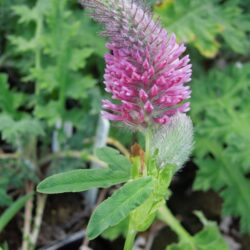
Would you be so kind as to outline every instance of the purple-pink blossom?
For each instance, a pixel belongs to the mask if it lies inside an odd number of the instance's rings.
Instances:
[[[138,1],[134,0],[83,0],[83,5],[92,10],[92,17],[105,25],[104,35],[109,37],[109,41],[106,46],[111,52],[105,56],[106,66],[104,78],[105,90],[112,94],[113,101],[107,100],[103,100],[103,115],[110,120],[123,122],[131,126],[139,128],[146,128],[155,124],[164,124],[168,122],[171,116],[178,112],[187,112],[189,109],[189,102],[184,102],[190,98],[191,92],[190,87],[185,84],[191,80],[192,71],[189,56],[180,57],[186,49],[183,44],[177,44],[175,34],[167,34],[166,30],[162,28],[158,21],[153,20],[152,16],[149,10]]]

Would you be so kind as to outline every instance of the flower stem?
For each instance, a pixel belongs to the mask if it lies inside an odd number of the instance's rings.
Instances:
[[[184,229],[180,223],[175,217],[172,213],[166,206],[162,206],[158,211],[158,218],[167,224],[168,224],[171,229],[177,234],[180,239],[189,243],[191,247],[191,249],[196,250],[196,248],[193,241],[192,236]]]
[[[149,127],[145,134],[145,161],[147,167],[149,162],[150,156],[150,148],[152,133],[150,128]]]
[[[126,237],[125,245],[124,246],[124,250],[132,250],[133,248],[134,242],[136,235],[136,231],[132,228],[131,223],[131,222],[129,222],[129,226],[128,231]],[[129,220],[131,221],[131,219]]]

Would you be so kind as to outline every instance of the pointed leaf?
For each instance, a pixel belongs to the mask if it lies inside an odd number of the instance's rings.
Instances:
[[[128,180],[130,176],[130,172],[115,171],[108,169],[83,169],[77,170],[70,171],[63,173],[54,175],[45,179],[38,185],[37,190],[38,192],[51,194],[55,193],[74,192],[80,192],[85,191],[92,188],[102,187],[102,188],[117,184],[124,182]]]
[[[144,177],[146,178],[141,178],[127,183],[113,194],[112,196],[100,204],[96,209],[92,215],[87,228],[87,234],[90,240],[95,238],[108,228],[117,224],[128,216],[135,208],[139,206],[146,201],[146,200],[150,195],[153,188],[153,179],[150,177]]]
[[[22,208],[25,204],[32,196],[34,194],[29,194],[20,198],[15,202],[7,209],[6,210],[0,217],[0,232],[2,232],[2,231],[9,222]]]

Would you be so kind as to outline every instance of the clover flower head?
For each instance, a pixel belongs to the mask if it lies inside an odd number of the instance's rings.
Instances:
[[[112,101],[108,100],[103,100],[103,116],[110,120],[123,122],[135,128],[142,129],[159,124],[167,124],[172,116],[178,112],[183,113],[189,111],[189,103],[184,101],[190,98],[191,91],[189,86],[184,85],[191,80],[192,71],[189,56],[180,57],[186,49],[183,44],[177,44],[175,34],[169,35],[166,30],[162,28],[158,20],[154,20],[149,9],[141,2],[137,0],[82,0],[83,5],[90,10],[93,18],[105,26],[105,31],[102,33],[110,39],[106,46],[111,52],[105,56],[106,66],[104,78],[105,90],[112,94]]]

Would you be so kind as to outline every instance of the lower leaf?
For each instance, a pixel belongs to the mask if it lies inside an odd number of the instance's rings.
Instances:
[[[89,222],[87,229],[87,235],[90,240],[95,238],[108,228],[117,224],[127,217],[132,211],[146,201],[150,195],[153,188],[153,179],[150,177],[144,177],[139,179],[127,183],[113,194],[112,196],[100,204],[96,209],[92,215]]]

